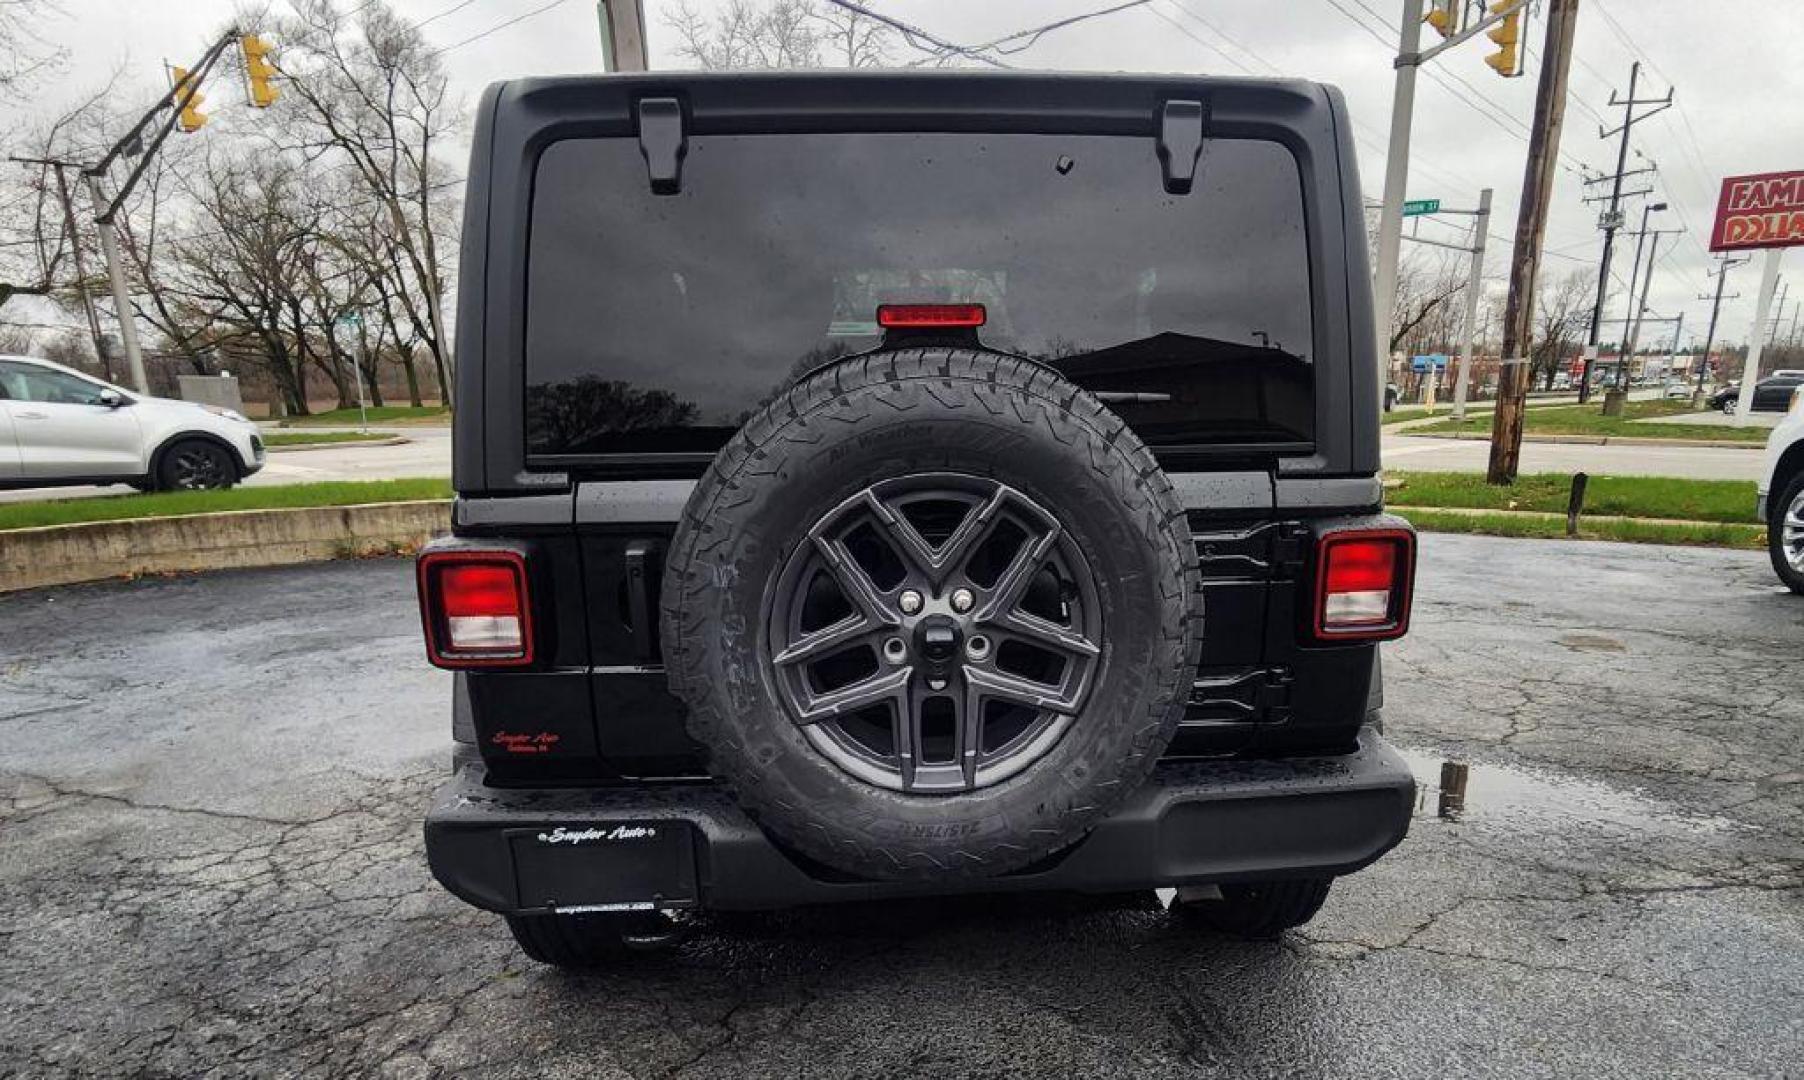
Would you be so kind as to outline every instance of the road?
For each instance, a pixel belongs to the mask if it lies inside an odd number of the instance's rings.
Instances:
[[[1520,473],[1548,472],[1565,473],[1584,471],[1594,475],[1649,475],[1700,479],[1757,480],[1762,476],[1763,455],[1758,449],[1568,444],[1525,442],[1522,447]],[[1458,440],[1386,433],[1381,442],[1382,465],[1389,470],[1484,472],[1488,466],[1490,445],[1484,440]]]
[[[366,480],[411,477],[448,477],[450,473],[450,428],[420,426],[394,429],[410,441],[396,446],[346,446],[315,450],[271,453],[267,467],[247,481],[247,486],[266,486],[328,480]],[[1755,480],[1761,477],[1762,454],[1756,449],[1603,446],[1525,443],[1522,471],[1572,472],[1582,470],[1598,475],[1656,475],[1711,479]],[[1412,437],[1386,430],[1382,442],[1383,464],[1393,470],[1448,471],[1484,471],[1488,458],[1488,442]],[[132,493],[129,487],[121,486],[0,491],[0,503]]]
[[[1370,870],[1340,882],[1319,919],[1280,944],[1245,944],[1179,930],[1155,910],[1042,899],[875,905],[799,912],[765,923],[705,922],[675,952],[642,956],[606,975],[567,977],[521,959],[496,918],[461,906],[430,881],[421,857],[419,815],[446,766],[449,678],[422,663],[407,564],[382,560],[94,585],[0,597],[0,942],[0,1075],[761,1076],[1794,1076],[1804,1045],[1804,602],[1780,591],[1757,553],[1425,536],[1414,631],[1387,655],[1389,730],[1430,783],[1444,757],[1473,763],[1467,815],[1439,820],[1430,792],[1405,844]]]
[[[404,444],[376,446],[347,444],[303,451],[287,450],[271,451],[264,468],[245,481],[246,486],[257,487],[337,480],[366,480],[450,476],[450,427],[422,425],[371,430],[408,439]],[[135,490],[124,484],[118,485],[0,491],[0,503],[133,494]]]

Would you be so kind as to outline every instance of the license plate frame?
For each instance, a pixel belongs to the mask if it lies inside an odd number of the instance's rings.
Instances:
[[[698,898],[694,828],[689,822],[664,819],[573,823],[508,831],[507,839],[514,868],[517,899],[521,910],[546,910],[572,914],[656,910],[694,906]]]

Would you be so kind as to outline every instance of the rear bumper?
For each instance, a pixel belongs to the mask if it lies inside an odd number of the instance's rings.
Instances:
[[[436,794],[424,828],[427,856],[434,875],[449,891],[477,907],[504,913],[662,908],[769,909],[805,904],[977,891],[1114,891],[1231,881],[1348,874],[1374,861],[1404,838],[1414,804],[1414,781],[1404,760],[1369,727],[1356,752],[1341,756],[1161,765],[1127,803],[1061,856],[1023,872],[978,882],[917,883],[853,880],[800,862],[772,843],[722,788],[708,783],[597,789],[501,789],[488,787],[481,762],[470,756]]]

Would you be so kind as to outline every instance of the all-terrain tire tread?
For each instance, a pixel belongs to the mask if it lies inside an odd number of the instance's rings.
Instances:
[[[1076,388],[1036,362],[976,350],[928,349],[873,354],[843,361],[802,378],[753,415],[719,453],[693,493],[672,540],[660,605],[663,650],[672,692],[688,704],[688,731],[707,751],[715,771],[752,816],[769,824],[793,819],[795,800],[775,789],[697,679],[722,636],[690,610],[711,582],[702,553],[729,537],[719,513],[754,459],[766,459],[781,472],[791,443],[811,445],[796,435],[825,420],[858,426],[885,397],[933,388],[932,401],[960,398],[977,404],[994,417],[1013,416],[1025,426],[1044,425],[1061,443],[1084,443],[1098,479],[1134,505],[1146,507],[1146,537],[1171,555],[1164,564],[1182,569],[1157,589],[1164,609],[1153,616],[1163,629],[1152,665],[1159,679],[1156,691],[1145,695],[1146,713],[1121,728],[1119,779],[1105,800],[1069,784],[1047,791],[1048,818],[1058,823],[1052,848],[1076,842],[1146,778],[1180,722],[1202,648],[1203,597],[1186,516],[1170,482],[1150,451],[1115,413],[1089,392]],[[879,843],[867,834],[838,841],[819,828],[779,830],[805,854],[856,873],[888,878],[917,867],[943,877],[987,877],[1016,868],[1040,855],[1006,839],[971,850],[957,850],[957,865],[948,865],[920,847]]]

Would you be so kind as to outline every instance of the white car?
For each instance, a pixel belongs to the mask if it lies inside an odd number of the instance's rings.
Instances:
[[[1793,391],[1789,410],[1770,435],[1766,445],[1766,472],[1757,489],[1757,506],[1759,517],[1768,524],[1769,550],[1774,568],[1781,580],[1794,592],[1804,595],[1804,386]]]
[[[59,364],[32,357],[0,356],[0,488],[128,484],[144,490],[225,488],[262,468],[266,451],[253,423],[233,410],[133,393]]]

